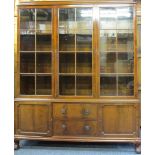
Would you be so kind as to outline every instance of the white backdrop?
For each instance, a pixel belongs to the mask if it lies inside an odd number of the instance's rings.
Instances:
[[[14,155],[14,143],[13,139],[14,127],[14,100],[13,102],[14,94],[14,31],[14,4],[13,0],[1,0],[0,3],[0,155]],[[155,136],[155,0],[142,0],[142,44],[141,42],[142,48],[142,155],[155,155],[155,140],[154,142]]]
[[[13,122],[14,118],[13,107],[14,101],[13,103],[14,93],[14,44],[13,46],[14,40],[14,32],[13,34],[14,28],[14,21],[13,23],[14,15],[14,4],[13,0],[1,0],[0,3],[0,155],[13,155],[14,151],[13,149],[14,145],[13,136],[14,128],[14,124]]]

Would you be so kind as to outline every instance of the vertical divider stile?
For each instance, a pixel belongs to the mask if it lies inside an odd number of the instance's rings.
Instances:
[[[134,50],[133,48],[134,52],[133,50],[134,54],[134,96],[137,97],[138,97],[138,69],[137,71],[138,65],[138,59],[137,55],[138,57],[137,48],[137,22],[136,11],[137,7],[135,3],[133,6],[134,9],[133,14],[133,25],[134,31],[133,29],[134,37],[133,35],[134,39],[133,37]]]
[[[51,61],[52,59],[51,67],[52,65],[51,70],[51,76],[52,80],[51,83],[52,81],[51,85],[51,89],[52,91],[51,92],[53,97],[54,95],[54,74],[55,76],[54,71],[54,44],[53,46],[54,42],[54,39],[53,41],[54,36],[53,38],[54,32],[53,33],[54,26],[53,22],[54,24],[53,20],[54,16],[53,14],[54,14],[53,8],[49,8],[51,9],[51,46],[52,44],[51,49]]]
[[[77,30],[77,26],[76,13],[76,7],[75,10],[75,22],[74,20],[75,24],[74,22],[75,28],[74,29],[75,43],[75,47],[74,51],[75,57],[75,74],[74,72],[75,80],[75,96],[77,96],[77,61],[76,63],[77,58],[76,60],[77,54],[77,47],[76,42],[77,44],[76,37],[77,37],[76,34]]]
[[[100,65],[99,52],[99,28],[100,30],[99,23],[99,7],[96,5],[94,5],[93,10],[93,62],[94,74],[93,72],[94,76],[94,81],[92,86],[94,90],[93,89],[94,93],[93,95],[95,98],[99,98],[100,86],[100,78],[99,80],[100,74],[100,68],[99,63]]]
[[[93,32],[94,28],[94,20],[93,22],[94,16],[94,6],[91,7],[92,11],[92,15],[91,24],[91,29],[92,41],[91,46],[92,44],[91,55],[91,65],[92,63],[91,68],[91,77],[92,81],[91,85],[92,87],[91,88],[91,92],[92,92],[91,96],[94,96],[95,93],[93,85],[95,82],[95,77],[94,70],[95,72],[94,63],[95,65],[94,60],[94,32],[93,34],[94,30]]]
[[[58,23],[58,19],[59,15],[58,12],[58,8],[54,7],[53,6],[52,17],[52,38],[53,42],[52,46],[53,50],[53,64],[52,69],[53,73],[52,71],[53,77],[52,76],[53,84],[53,96],[56,97],[58,96],[59,92],[59,71],[58,67],[59,69],[58,65],[59,67],[58,59],[59,61],[58,45],[58,28],[59,30]]]
[[[20,28],[20,23],[21,17],[20,10],[18,7],[17,12],[18,12],[17,21],[17,34],[15,34],[17,37],[17,48],[16,55],[15,55],[17,58],[17,69],[16,67],[17,71],[17,81],[15,79],[15,86],[16,86],[18,87],[14,87],[18,89],[15,91],[15,96],[16,96],[20,95],[21,91],[21,78],[20,69],[20,65],[19,64],[21,63],[20,56],[21,53],[20,48],[20,36],[21,38],[20,31],[21,31]],[[18,80],[19,82],[19,86],[18,86],[17,82]]]
[[[36,79],[37,81],[36,72],[36,66],[37,64],[36,59],[37,61],[36,56],[36,43],[37,35],[36,37],[37,33],[36,35],[37,28],[37,24],[36,21],[37,23],[36,17],[37,19],[37,11],[35,7],[35,75],[34,73],[35,77],[35,95],[37,95],[36,92],[36,87],[37,89],[36,84],[37,84]]]
[[[50,53],[51,61],[51,71],[50,75],[51,79],[51,92],[52,94],[51,95],[53,96],[53,83],[54,85],[53,80],[53,74],[54,76],[53,71],[53,59],[54,61],[53,56],[54,55],[53,52],[54,54],[53,49],[53,9],[51,8],[50,7],[51,11],[51,19],[50,26],[51,30],[50,28],[51,38],[51,49]]]
[[[116,10],[116,96],[118,96],[118,22],[117,9]]]

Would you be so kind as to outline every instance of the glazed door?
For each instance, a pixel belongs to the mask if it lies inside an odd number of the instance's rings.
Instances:
[[[92,96],[93,94],[93,89],[92,85],[94,76],[93,75],[94,70],[93,69],[93,8],[91,7],[77,7],[73,8],[59,8],[58,11],[58,17],[59,15],[58,24],[58,50],[59,64],[58,79],[59,83],[58,94],[60,96]]]
[[[135,86],[134,77],[134,34],[133,36],[134,31],[134,27],[133,16],[134,12],[133,10],[133,6],[123,6],[119,5],[121,6],[100,7],[99,10],[99,31],[100,37],[99,41],[100,65],[100,96],[134,96],[134,84]]]
[[[20,37],[19,55],[20,69],[19,67],[20,72],[19,77],[20,84],[19,93],[21,95],[52,95],[52,79],[53,75],[52,66],[52,60],[53,56],[52,47],[52,9],[50,8],[45,9],[37,8],[33,8],[29,9],[21,9],[19,10],[20,16],[20,26],[19,33],[20,31],[19,39]]]

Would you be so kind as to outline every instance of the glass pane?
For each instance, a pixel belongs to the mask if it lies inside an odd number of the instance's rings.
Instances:
[[[122,76],[118,77],[118,95],[121,96],[130,96],[134,95],[134,77],[132,76]]]
[[[36,51],[51,51],[52,50],[51,39],[51,34],[47,35],[49,34],[45,35],[41,34],[39,36],[39,33],[36,37]]]
[[[117,43],[118,41],[117,50],[120,52],[133,52],[134,48],[133,50],[133,34],[132,30],[128,31],[130,30],[119,30],[117,34]]]
[[[62,34],[68,34],[66,33],[70,34],[74,33],[75,27],[75,8],[71,8],[65,9],[67,8],[61,8],[63,9],[59,9],[59,33]]]
[[[100,51],[102,52],[106,52],[107,51],[109,52],[114,51],[112,52],[116,51],[116,30],[101,30],[100,33]]]
[[[100,55],[100,72],[103,73],[115,73],[116,71],[116,66],[117,68],[116,63],[116,53],[115,52],[113,53],[101,52]]]
[[[75,54],[73,53],[60,53],[59,56],[59,73],[75,73]]]
[[[59,89],[60,95],[75,95],[75,77],[73,76],[60,76],[59,79]]]
[[[92,73],[92,54],[90,53],[77,53],[76,62],[77,67],[76,68],[76,72],[79,73]]]
[[[76,8],[76,14],[77,28],[78,31],[82,29],[92,29],[92,19],[93,15],[92,8]]]
[[[101,76],[100,81],[100,95],[103,96],[116,96],[117,95],[117,91],[115,90],[117,90],[116,85],[116,76]]]
[[[37,29],[36,44],[36,50],[39,51],[50,51],[52,50],[51,39],[51,24],[52,26],[51,21],[51,9],[36,9],[37,13],[36,19]]]
[[[88,96],[92,95],[92,77],[84,77],[80,76],[82,77],[78,76],[76,80],[77,84],[76,83],[77,87],[76,95],[84,95]]]
[[[37,53],[36,56],[36,72],[39,73],[51,73],[52,72],[51,67],[52,60],[51,55],[51,53]]]
[[[133,8],[131,7],[121,7],[117,8],[117,29],[133,29]]]
[[[35,54],[33,53],[20,53],[20,72],[23,73],[34,73],[35,71]]]
[[[118,73],[133,73],[134,65],[134,54],[132,53],[118,53]]]
[[[20,34],[34,34],[35,32],[35,9],[21,9],[20,12]]]
[[[20,35],[20,51],[35,51],[35,35]]]
[[[20,12],[20,51],[35,51],[35,9],[21,9]]]
[[[76,37],[76,44],[77,44],[76,48],[77,46],[76,51],[92,51],[92,35],[82,35],[80,34],[79,36],[79,33]]]
[[[50,33],[51,35],[51,25],[52,27],[51,20],[51,9],[36,9],[37,13],[36,18],[36,23],[37,33],[45,34],[49,34]]]
[[[33,76],[21,76],[20,79],[20,94],[25,95],[34,95],[35,93],[35,77]]]
[[[59,51],[75,51],[75,35],[71,34],[59,34]]]
[[[79,27],[76,31],[76,35],[77,34],[88,36],[91,36],[92,38],[92,32],[93,34],[92,29],[79,29]]]
[[[51,76],[37,76],[36,90],[36,94],[39,95],[50,95],[51,93]]]
[[[106,8],[100,8],[100,29],[116,29],[116,16],[117,18],[116,13],[116,8],[112,7],[108,7]]]

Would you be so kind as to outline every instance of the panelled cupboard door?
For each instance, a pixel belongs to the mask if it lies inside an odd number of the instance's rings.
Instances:
[[[136,129],[137,117],[136,106],[134,105],[129,104],[123,105],[117,105],[108,104],[104,105],[101,105],[99,109],[100,109],[99,116],[100,114],[100,133],[102,136],[115,137],[135,137],[136,135]]]
[[[51,109],[51,105],[52,104],[44,102],[46,103],[26,102],[17,102],[19,103],[15,103],[15,118],[16,130],[16,134],[25,135],[34,135],[43,136],[47,136],[51,135],[52,127],[51,119],[52,115]]]

